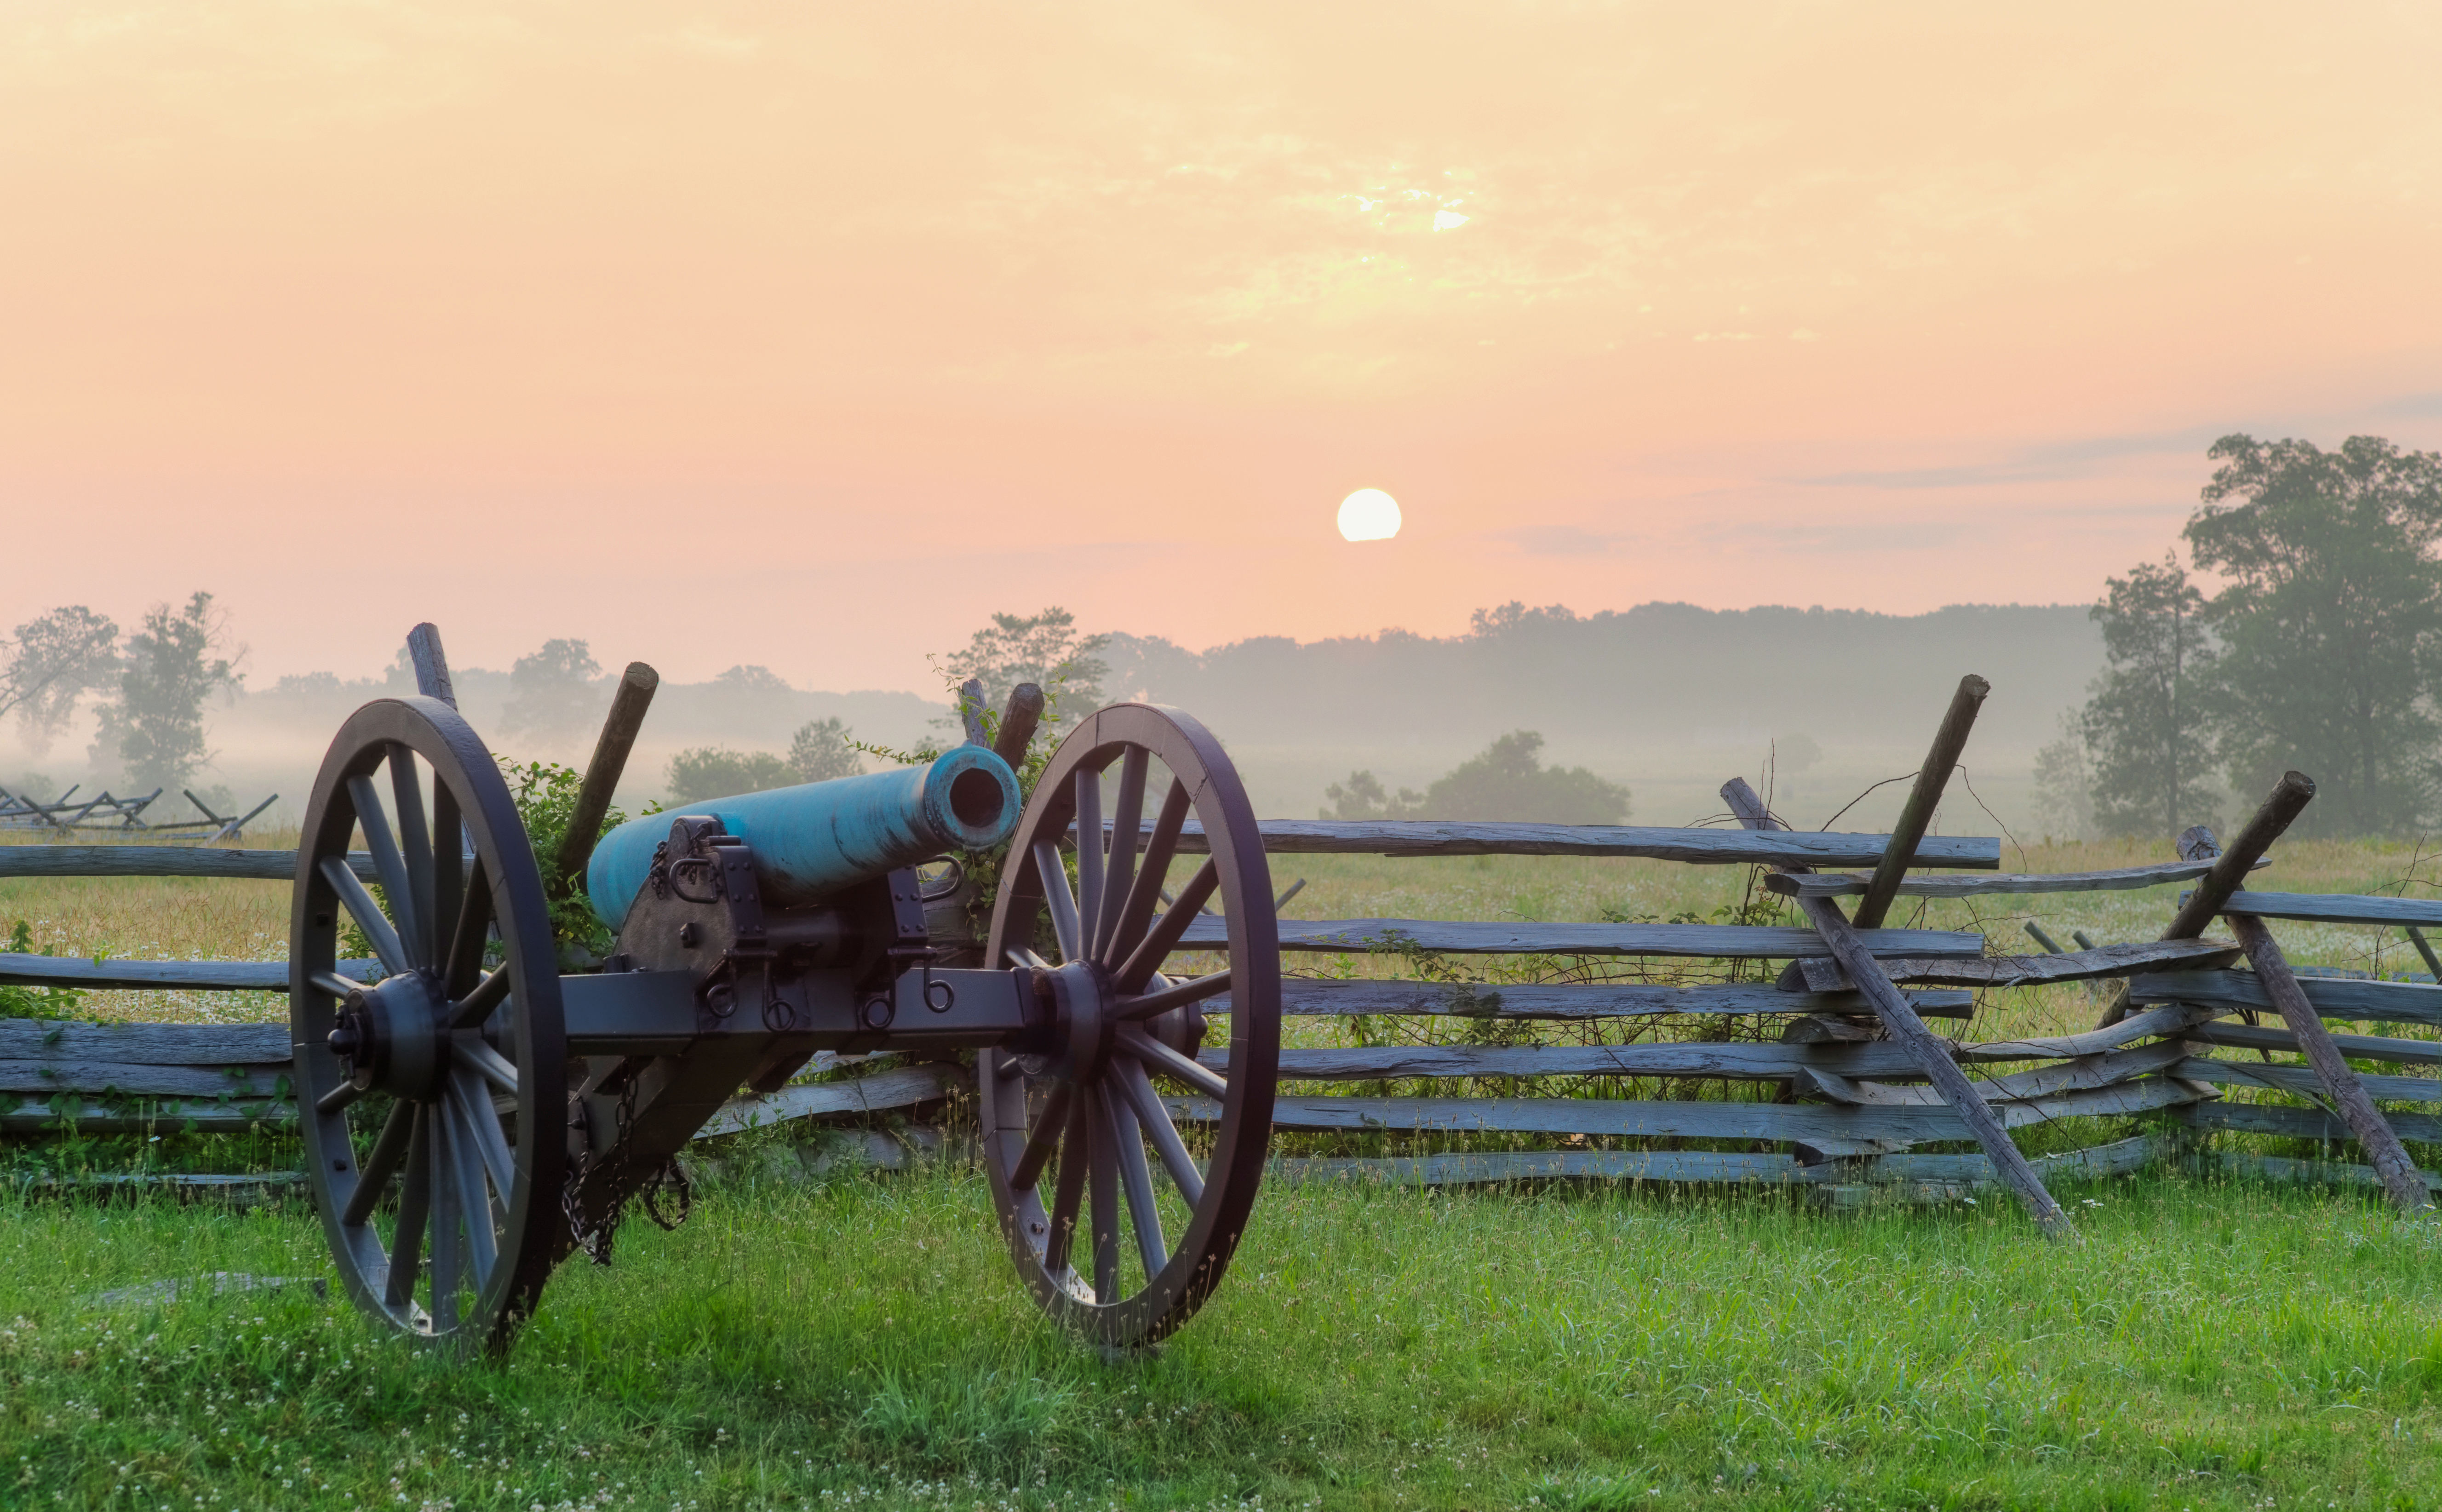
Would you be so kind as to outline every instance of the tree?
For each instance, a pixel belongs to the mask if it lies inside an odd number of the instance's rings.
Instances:
[[[863,767],[849,730],[841,719],[835,717],[811,721],[795,731],[786,762],[799,783],[820,781],[859,774]]]
[[[2064,709],[2057,718],[2057,738],[2038,750],[2033,770],[2037,823],[2047,836],[2077,841],[2091,838],[2095,830],[2092,783],[2086,759],[2086,746],[2081,709]]]
[[[986,709],[996,712],[1004,708],[1011,690],[1023,682],[1040,685],[1048,701],[1041,723],[1048,730],[1100,706],[1104,700],[1101,685],[1109,669],[1098,655],[1109,639],[1103,635],[1084,636],[1076,630],[1072,613],[1055,606],[1027,617],[994,612],[990,626],[975,632],[967,647],[950,654],[940,663],[947,686],[956,691],[970,678],[982,683]],[[939,722],[951,727],[960,722],[954,719]]]
[[[2358,435],[2327,453],[2304,441],[2263,442],[2233,434],[2216,443],[2208,455],[2220,464],[2184,532],[2197,567],[2216,570],[2229,580],[2208,608],[2223,647],[2214,685],[2221,756],[2232,785],[2247,793],[2264,791],[2285,766],[2309,773],[2321,791],[2300,822],[2305,832],[2377,834],[2415,831],[2433,813],[2437,724],[2432,700],[2442,666],[2442,569],[2433,553],[2442,533],[2442,453],[2402,451],[2383,439]]]
[[[84,691],[106,686],[118,665],[116,623],[79,605],[58,608],[16,627],[13,640],[0,645],[0,717],[13,712],[18,716],[28,746],[38,755],[64,729]]]
[[[501,717],[501,729],[512,734],[549,735],[583,727],[598,701],[592,682],[602,672],[584,639],[551,639],[536,652],[516,660],[511,673],[511,696]]]
[[[1394,797],[1378,777],[1368,769],[1352,773],[1345,784],[1333,783],[1324,790],[1327,806],[1319,811],[1323,820],[1357,821],[1415,818],[1423,814],[1424,795],[1404,787]]]
[[[215,690],[238,688],[243,680],[230,658],[212,655],[224,646],[224,617],[211,611],[212,594],[197,591],[182,610],[158,604],[145,614],[141,630],[129,637],[117,690],[101,706],[93,756],[99,766],[116,756],[136,787],[167,789],[185,785],[212,756],[206,745],[202,711],[206,698]]]
[[[2089,764],[2092,821],[2105,833],[2175,835],[2190,824],[2213,821],[2217,805],[2204,785],[2214,753],[2211,729],[2197,694],[2213,672],[2214,653],[2203,617],[2205,600],[2172,554],[2160,564],[2140,563],[2123,578],[2109,578],[2105,595],[2088,611],[2103,628],[2106,665],[2089,685],[2090,696],[2079,719]]]
[[[742,753],[719,746],[685,749],[673,757],[666,772],[673,807],[793,785],[801,779],[782,757],[767,752]]]
[[[1513,821],[1586,825],[1616,824],[1626,819],[1631,808],[1629,789],[1599,778],[1584,768],[1542,768],[1539,754],[1545,740],[1538,732],[1519,731],[1496,738],[1488,748],[1431,785],[1424,797],[1423,817],[1444,820]]]

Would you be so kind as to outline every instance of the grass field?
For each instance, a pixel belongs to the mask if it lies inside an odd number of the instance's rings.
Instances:
[[[504,1364],[436,1360],[373,1334],[345,1303],[299,1286],[102,1302],[105,1291],[219,1273],[313,1279],[330,1272],[310,1208],[0,1200],[0,1507],[2421,1507],[2442,1502],[2442,1230],[2390,1217],[2367,1196],[2158,1174],[2059,1193],[2079,1214],[2085,1245],[2052,1248],[2000,1202],[1829,1213],[1767,1194],[1592,1188],[1443,1193],[1309,1187],[1270,1191],[1222,1295],[1155,1359],[1106,1364],[1045,1328],[1009,1272],[979,1179],[944,1171],[711,1189],[680,1234],[629,1226],[614,1267],[567,1266]],[[1699,913],[1740,902],[1745,873],[1639,863],[1501,859],[1427,863],[1290,857],[1278,880],[1310,879],[1291,912],[1305,917],[1573,918]],[[284,884],[0,882],[0,927],[21,918],[62,951],[169,957],[283,954]],[[2430,891],[2417,849],[2337,845],[2291,847],[2260,884],[2312,891]],[[2147,938],[2170,907],[2161,890],[2037,901],[2048,928]],[[2396,934],[2282,926],[2301,962],[2391,971],[2414,964]],[[269,999],[108,993],[82,1011],[120,1018],[278,1017]],[[2093,1007],[2076,988],[1986,1003],[1972,1033],[2087,1027]],[[2158,846],[2031,849],[2012,869],[2068,870],[2160,859]],[[185,1152],[224,1170],[293,1164],[284,1141],[260,1138]],[[1974,916],[1999,942],[2023,916],[1988,903]],[[1964,905],[1942,905],[1926,922],[1966,924]]]

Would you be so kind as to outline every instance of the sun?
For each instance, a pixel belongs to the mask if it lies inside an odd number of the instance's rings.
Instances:
[[[1387,492],[1374,488],[1362,488],[1347,496],[1340,503],[1338,514],[1338,528],[1343,538],[1352,542],[1388,539],[1397,536],[1402,523],[1401,512],[1396,502]]]

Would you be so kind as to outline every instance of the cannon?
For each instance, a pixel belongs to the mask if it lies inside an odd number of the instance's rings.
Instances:
[[[1281,1011],[1278,932],[1262,839],[1237,774],[1210,732],[1178,710],[1123,702],[1084,717],[1058,744],[1022,807],[1011,750],[966,743],[923,765],[685,806],[610,829],[583,860],[588,901],[616,939],[596,969],[562,970],[542,870],[493,755],[448,701],[417,695],[372,701],[347,719],[321,763],[301,835],[291,938],[291,1044],[309,1181],[346,1291],[368,1316],[406,1335],[468,1348],[505,1348],[558,1263],[582,1251],[604,1263],[631,1200],[670,1227],[688,1198],[675,1155],[733,1095],[780,1088],[823,1051],[973,1055],[979,1156],[1018,1275],[1051,1318],[1106,1350],[1149,1346],[1182,1324],[1217,1285],[1245,1230],[1267,1156]],[[920,863],[1007,847],[980,965],[947,965],[928,935]],[[1163,1102],[1164,1086],[1217,1100],[1222,1111],[1191,1152]],[[1228,1076],[1198,1063],[1208,1006],[1227,1015]],[[1226,943],[1177,950],[1190,923],[1210,913],[1226,920]],[[339,949],[349,925],[379,962],[349,975]],[[376,882],[369,887],[350,860],[359,834]],[[1174,859],[1197,865],[1170,893]],[[1174,953],[1202,969],[1175,979]]]

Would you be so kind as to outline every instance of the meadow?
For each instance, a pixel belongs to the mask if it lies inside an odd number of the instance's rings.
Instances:
[[[504,1362],[449,1362],[385,1339],[306,1284],[330,1272],[310,1206],[66,1200],[12,1193],[0,1209],[0,1506],[218,1507],[1868,1507],[2425,1506],[2442,1481],[2442,1227],[2391,1217],[2370,1195],[2167,1170],[2057,1193],[2080,1216],[2083,1246],[2050,1247],[2002,1200],[1830,1211],[1773,1193],[1601,1186],[1432,1192],[1341,1185],[1272,1189],[1218,1298],[1154,1358],[1108,1363],[1048,1329],[1010,1275],[980,1179],[958,1167],[770,1180],[779,1163],[732,1158],[679,1234],[629,1225],[613,1266],[567,1266]],[[1745,872],[1631,862],[1285,857],[1298,917],[1706,917],[1747,901]],[[80,955],[279,956],[285,946],[284,884],[0,881],[0,926],[24,918],[39,943]],[[1935,906],[1927,923],[1980,926],[2008,949],[2023,917],[2106,940],[2149,938],[2170,911],[2169,890]],[[2305,891],[2428,891],[2420,847],[2287,846],[2260,884]],[[2301,963],[2389,972],[2415,964],[2396,933],[2283,926]],[[2071,988],[2002,994],[1979,1008],[1976,1036],[2089,1026],[2092,999]],[[83,1016],[278,1018],[269,997],[111,993],[87,999]],[[286,1140],[170,1139],[145,1157],[200,1169],[293,1169]],[[2011,869],[2081,870],[2160,858],[2159,845],[2031,847]],[[10,1150],[16,1168],[126,1163],[129,1140]],[[288,1279],[289,1285],[214,1291],[218,1274]],[[1302,968],[1387,972],[1390,963],[1318,958]],[[1319,1043],[1348,1027],[1305,1021],[1297,1037]]]

